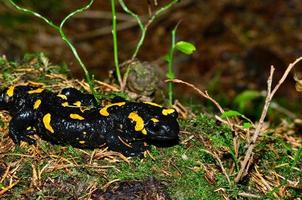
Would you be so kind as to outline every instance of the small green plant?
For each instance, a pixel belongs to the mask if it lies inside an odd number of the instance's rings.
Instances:
[[[235,110],[228,110],[230,111],[226,111],[221,114],[221,118],[226,118],[239,117],[243,119],[244,120],[243,123],[242,128],[247,129],[254,127],[253,123],[252,122],[252,121],[245,116],[239,112]]]
[[[173,85],[172,81],[175,77],[175,76],[173,68],[173,61],[175,49],[187,55],[191,55],[196,49],[196,47],[191,43],[184,41],[180,41],[176,43],[176,31],[178,26],[176,26],[172,31],[171,47],[169,53],[166,57],[166,60],[168,64],[168,70],[166,76],[169,82],[168,83],[168,98],[169,102],[168,102],[170,106],[173,104]]]
[[[234,100],[234,102],[238,107],[239,111],[241,112],[245,111],[246,108],[249,103],[255,99],[262,96],[261,92],[253,90],[246,90],[236,96]]]
[[[135,18],[139,26],[140,30],[140,37],[136,46],[136,48],[130,60],[134,60],[136,58],[139,51],[144,42],[147,31],[149,27],[156,18],[158,16],[167,10],[171,7],[176,3],[180,1],[178,0],[173,0],[168,3],[156,11],[155,10],[154,14],[149,17],[146,23],[144,23],[142,18],[138,15],[129,9],[124,0],[119,0],[119,3],[124,11],[128,14]],[[123,91],[124,85],[126,83],[121,83],[120,72],[117,60],[117,43],[114,43],[115,54],[115,58],[116,62],[115,61],[116,69],[117,76],[118,78],[122,89]],[[113,25],[113,35],[114,41],[116,38],[116,27],[115,29]],[[116,18],[115,14],[115,10],[112,10],[113,20],[113,22]],[[124,75],[124,80],[126,80],[129,71],[127,70],[125,74]],[[114,6],[114,0],[112,0],[112,6]]]
[[[148,28],[152,23],[155,19],[155,18],[167,10],[171,7],[176,3],[180,1],[178,0],[173,0],[162,7],[153,14],[147,21],[148,22],[144,24],[142,19],[136,14],[128,8],[124,1],[125,0],[119,0],[119,2],[125,12],[135,18],[140,28],[141,32],[140,34],[140,38],[131,59],[135,59],[144,41]]]
[[[118,42],[117,38],[116,21],[116,5],[115,0],[111,0],[112,16],[112,31],[113,39],[114,57],[114,61],[116,72],[117,78],[120,85],[121,87],[122,82],[120,70],[119,66],[118,55]]]
[[[10,4],[14,6],[17,10],[33,15],[43,20],[44,21],[58,32],[59,32],[62,39],[69,47],[80,65],[83,71],[84,71],[85,77],[90,87],[92,93],[96,98],[96,93],[94,89],[93,82],[93,77],[91,77],[85,65],[82,61],[76,49],[69,39],[67,37],[63,29],[63,27],[68,20],[73,16],[86,10],[89,9],[92,4],[93,4],[94,0],[90,0],[90,1],[87,5],[76,10],[67,15],[61,22],[58,26],[53,22],[40,14],[34,11],[18,6],[13,0],[9,0]]]

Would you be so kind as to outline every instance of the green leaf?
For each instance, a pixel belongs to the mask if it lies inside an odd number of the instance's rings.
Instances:
[[[196,52],[196,47],[191,43],[184,41],[180,41],[176,43],[175,48],[176,49],[183,53],[187,55],[191,55],[195,50]]]
[[[245,91],[244,91],[238,95],[236,97],[234,101],[234,103],[238,105],[240,111],[242,112],[245,108],[247,104],[248,103],[260,96],[261,96],[261,93],[259,91],[251,90],[247,90]]]
[[[233,110],[228,110],[230,111],[227,111],[223,113],[222,112],[221,118],[226,118],[231,117],[242,116],[242,114],[237,111]]]
[[[248,121],[247,123],[246,121],[243,125],[244,130],[245,129],[249,129],[250,128],[254,126],[250,123]]]

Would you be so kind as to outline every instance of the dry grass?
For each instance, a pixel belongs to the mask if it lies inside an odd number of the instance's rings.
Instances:
[[[239,198],[265,198],[269,197],[275,199],[289,198],[293,197],[293,191],[302,192],[302,182],[301,160],[297,160],[297,155],[302,146],[302,136],[298,134],[302,129],[301,120],[295,119],[295,123],[290,123],[284,120],[277,128],[270,127],[269,123],[264,122],[260,130],[261,133],[257,139],[257,144],[248,163],[249,170],[245,171],[246,175],[237,184],[235,178],[239,171],[240,161],[249,145],[254,133],[253,127],[249,129],[243,129],[241,119],[234,118],[225,120],[216,115],[216,122],[211,122],[208,118],[203,121],[195,114],[177,101],[175,107],[183,118],[189,120],[183,122],[181,136],[181,147],[158,157],[153,153],[148,152],[145,159],[140,160],[138,165],[133,161],[116,152],[109,151],[104,148],[93,150],[83,150],[70,147],[54,146],[36,137],[38,145],[34,146],[23,143],[17,148],[8,135],[7,129],[10,117],[7,111],[0,111],[0,118],[4,125],[0,127],[0,198],[12,198],[18,193],[18,197],[29,198],[57,199],[59,197],[73,197],[79,199],[88,199],[117,183],[126,171],[134,176],[141,171],[140,176],[145,176],[153,170],[167,179],[171,180],[179,178],[179,182],[174,193],[186,188],[184,183],[194,185],[196,180],[184,180],[185,178],[195,177],[201,170],[204,176],[197,179],[204,178],[207,184],[203,188],[216,186],[214,193],[219,193],[224,199]],[[38,60],[34,60],[9,74],[10,84],[4,74],[0,74],[0,81],[1,85],[12,84],[23,84],[40,85],[37,79],[43,77],[44,86],[53,90],[58,91],[66,87],[75,87],[82,90],[89,91],[89,86],[82,80],[71,79],[55,71],[49,74],[56,66],[49,64],[48,60],[44,58],[42,64],[44,68],[34,67],[42,62]],[[96,90],[117,92],[118,88],[103,82],[95,81]],[[216,105],[219,111],[223,111],[217,102],[206,93],[201,92],[197,87],[192,88],[197,91]],[[228,131],[220,125],[224,123],[230,127],[231,138],[225,138],[224,133]],[[193,86],[177,79],[176,82],[192,87]],[[109,171],[114,171],[118,173],[118,177],[110,175]],[[195,162],[193,167],[186,163],[191,159]],[[207,159],[203,160],[201,154],[206,154]],[[119,165],[126,166],[127,170],[123,169]],[[197,124],[193,123],[190,119],[196,120]],[[209,156],[213,161],[208,161]],[[216,131],[221,134],[215,135]]]

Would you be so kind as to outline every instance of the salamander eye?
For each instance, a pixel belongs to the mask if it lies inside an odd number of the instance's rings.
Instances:
[[[161,112],[163,116],[169,116],[176,119],[178,116],[178,114],[176,110],[171,108],[163,108]]]
[[[178,119],[178,112],[175,110],[174,112],[170,114],[172,117],[176,119],[177,117]]]
[[[144,127],[147,132],[147,137],[152,140],[162,141],[169,140],[173,140],[178,138],[178,136],[179,128],[176,120],[171,118],[172,117],[168,117],[168,119],[163,118],[152,118],[150,119],[146,122]]]
[[[148,130],[154,133],[155,132],[156,132],[160,131],[161,127],[158,119],[156,118],[151,118],[150,121],[149,119],[145,125]]]

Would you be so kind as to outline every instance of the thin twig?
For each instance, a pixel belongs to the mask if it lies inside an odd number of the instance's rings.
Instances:
[[[242,192],[238,193],[239,196],[251,198],[255,198],[260,199],[261,197],[261,196],[253,194]]]
[[[283,82],[284,82],[292,68],[299,62],[302,60],[302,56],[301,58],[296,59],[293,63],[289,64],[286,70],[281,78],[276,85],[273,90],[271,90],[272,86],[272,81],[274,72],[274,68],[275,67],[271,66],[270,75],[267,82],[267,94],[261,116],[259,120],[259,123],[257,124],[255,132],[249,145],[244,158],[243,162],[241,162],[241,168],[238,173],[235,179],[235,182],[239,182],[241,179],[245,174],[244,172],[248,173],[249,166],[248,164],[250,160],[253,153],[253,150],[256,145],[256,142],[264,123],[265,118],[272,99],[274,95],[277,91]]]
[[[228,121],[221,118],[220,116],[216,115],[215,114],[215,119],[225,124],[228,124]],[[247,129],[245,128],[241,125],[235,124],[236,123],[232,124],[232,126],[239,129],[243,131]],[[252,127],[254,127],[254,125],[255,124],[251,123]]]
[[[8,186],[6,187],[1,190],[0,191],[0,197],[2,195],[15,186],[19,181],[15,181],[17,182],[12,183]]]
[[[256,141],[260,132],[261,127],[262,128],[269,106],[272,97],[271,94],[271,88],[273,76],[275,68],[272,65],[271,67],[270,74],[268,79],[267,82],[267,95],[265,100],[265,104],[260,118],[259,122],[256,127],[256,129],[245,155],[243,162],[241,163],[241,167],[235,179],[235,182],[239,182],[243,176],[243,174],[245,174],[248,172],[247,165],[250,160],[253,153],[253,150],[256,144]]]
[[[61,21],[59,25],[56,25],[54,22],[40,14],[36,12],[29,9],[27,9],[17,5],[13,0],[9,0],[10,4],[15,8],[18,10],[28,14],[33,15],[41,19],[57,31],[60,35],[62,39],[68,46],[71,50],[74,56],[78,62],[83,71],[84,71],[85,77],[89,85],[91,91],[94,96],[96,97],[96,93],[94,89],[92,79],[86,67],[76,49],[70,40],[66,35],[63,29],[63,27],[68,20],[72,17],[76,15],[85,11],[90,8],[94,1],[95,0],[92,0],[84,6],[70,13]]]
[[[217,160],[223,173],[225,176],[229,184],[231,185],[231,182],[229,177],[223,165],[221,160],[220,159],[217,155],[216,153],[213,153],[207,150],[203,149],[200,150],[211,155]]]
[[[192,84],[189,83],[181,80],[179,79],[175,79],[171,81],[174,83],[178,83],[183,84],[192,88],[199,94],[203,97],[209,100],[218,108],[221,113],[225,113],[224,112],[223,108],[219,105],[220,104],[216,101],[210,96],[209,95],[207,91],[204,92],[199,89]]]
[[[173,5],[179,1],[177,0],[173,0],[162,7],[153,14],[148,20],[146,24],[144,24],[142,19],[135,13],[128,8],[124,1],[125,0],[119,0],[119,2],[121,6],[125,12],[133,17],[137,22],[140,28],[141,32],[140,38],[131,59],[134,60],[136,57],[144,41],[148,28],[152,23],[155,19],[156,17],[160,15],[167,10]]]

